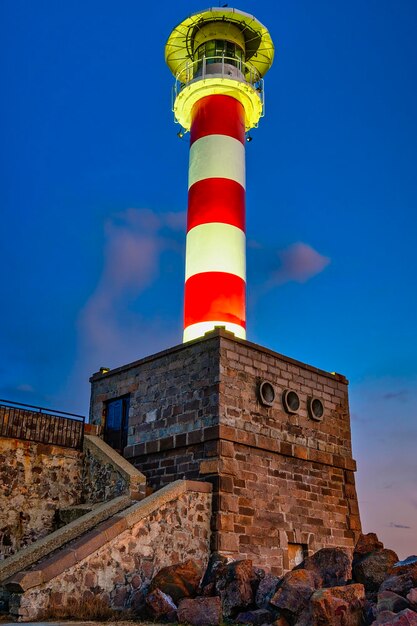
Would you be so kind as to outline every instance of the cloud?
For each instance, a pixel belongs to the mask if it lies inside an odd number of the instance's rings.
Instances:
[[[317,251],[308,244],[303,242],[297,242],[280,250],[272,249],[255,240],[249,240],[247,245],[249,258],[248,267],[249,279],[253,285],[249,295],[252,304],[262,295],[269,291],[286,283],[293,282],[304,283],[320,273],[330,264],[331,260]]]
[[[0,388],[0,396],[11,401],[20,402],[33,405],[46,405],[49,401],[48,397],[38,392],[32,385],[24,383],[18,383],[14,384],[12,383],[1,387]]]
[[[276,285],[282,284],[292,281],[300,283],[304,283],[314,276],[322,272],[328,266],[330,262],[329,258],[320,254],[309,245],[302,242],[297,242],[278,252],[278,256],[280,260],[280,266],[271,276],[270,281]]]
[[[103,267],[96,286],[81,312],[78,321],[78,354],[76,366],[67,384],[68,392],[76,386],[84,385],[90,374],[101,366],[113,367],[127,363],[179,342],[180,338],[180,322],[181,306],[178,307],[178,324],[171,320],[168,324],[160,312],[160,300],[153,307],[150,295],[142,307],[140,298],[158,279],[161,273],[163,256],[167,251],[179,258],[183,253],[183,245],[176,233],[184,230],[185,213],[166,212],[161,214],[148,209],[137,209],[131,208],[111,216],[104,224],[105,243],[103,254]],[[87,401],[88,391],[86,387],[83,402]]]
[[[394,399],[398,399],[403,401],[407,400],[408,396],[408,390],[404,389],[403,389],[396,392],[389,392],[385,393],[382,397],[387,400]]]
[[[390,522],[388,526],[391,528],[404,529],[411,529],[411,527],[407,525],[399,524],[392,522]]]

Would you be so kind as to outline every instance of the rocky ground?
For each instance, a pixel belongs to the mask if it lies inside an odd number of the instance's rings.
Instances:
[[[384,547],[374,533],[360,536],[353,554],[343,548],[325,548],[304,560],[301,564],[280,579],[258,568],[254,568],[250,560],[231,562],[217,554],[213,554],[203,577],[197,562],[191,561],[162,569],[153,580],[144,601],[142,615],[172,622],[188,623],[194,626],[215,626],[224,622],[260,626],[380,626],[417,626],[417,555],[400,562],[396,553]]]
[[[193,626],[219,626],[223,624],[235,624],[261,626],[417,626],[417,556],[412,556],[400,562],[396,553],[384,547],[374,533],[361,536],[352,555],[348,550],[340,548],[324,548],[306,559],[298,566],[280,578],[253,566],[251,560],[231,561],[217,554],[213,554],[205,571],[198,562],[191,560],[162,569],[151,582],[135,613],[133,621],[114,621],[115,611],[101,620],[98,614],[77,622],[88,626],[105,623],[109,626],[136,626],[148,623],[189,624]],[[77,617],[61,606],[61,614],[48,616],[50,622],[75,626],[73,622],[64,621],[64,617]],[[131,616],[118,612],[120,618]],[[90,618],[100,620],[93,623]]]

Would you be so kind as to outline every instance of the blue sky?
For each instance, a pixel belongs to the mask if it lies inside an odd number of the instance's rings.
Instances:
[[[276,45],[275,64],[266,77],[266,114],[247,149],[248,339],[277,351],[349,378],[354,452],[359,468],[357,478],[364,531],[376,530],[386,544],[403,555],[417,551],[417,454],[416,264],[417,232],[417,5],[414,0],[315,0],[240,0],[238,7],[257,16],[270,30]],[[87,414],[90,374],[103,365],[113,367],[180,342],[181,329],[188,147],[187,139],[179,140],[170,109],[172,79],[163,57],[164,44],[173,26],[191,13],[206,7],[197,1],[142,3],[133,0],[52,1],[2,0],[0,7],[0,65],[3,96],[0,101],[1,165],[0,192],[3,302],[0,311],[0,397]]]

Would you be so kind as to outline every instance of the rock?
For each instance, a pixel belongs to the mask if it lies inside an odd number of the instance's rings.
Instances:
[[[218,626],[223,621],[221,601],[219,597],[198,597],[194,599],[186,598],[180,601],[177,614],[179,623],[187,623],[193,626]]]
[[[191,559],[184,562],[167,567],[161,569],[152,581],[149,590],[152,591],[158,588],[164,593],[170,596],[176,604],[181,599],[185,597],[190,597],[196,595],[199,584],[203,573],[201,563]]]
[[[252,624],[257,626],[261,626],[265,624],[271,624],[275,618],[273,614],[269,611],[265,609],[258,609],[256,610],[243,612],[238,615],[235,621],[240,624]]]
[[[393,618],[395,618],[396,614],[391,611],[384,611],[379,614],[378,615],[376,619],[373,623],[372,626],[377,625],[390,623],[391,622]]]
[[[384,611],[379,614],[378,615],[375,621],[373,622],[373,626],[375,625],[386,624],[391,622],[393,618],[395,618],[396,614],[391,611]]]
[[[152,617],[157,618],[166,618],[172,621],[176,619],[177,615],[177,607],[171,597],[163,592],[158,588],[157,588],[146,596],[145,601],[147,607]]]
[[[134,591],[130,599],[130,607],[134,612],[138,614],[142,612],[145,606],[145,601],[147,593],[146,585],[143,589],[138,589]]]
[[[354,550],[354,560],[372,552],[378,551],[384,548],[384,544],[380,541],[375,533],[369,533],[367,534],[361,534],[358,540]]]
[[[302,569],[298,569],[287,573],[282,580],[278,589],[270,601],[271,605],[287,612],[292,615],[299,615],[307,605],[312,594],[321,584],[321,579],[316,572]]]
[[[255,598],[255,603],[258,608],[267,608],[272,597],[275,594],[280,578],[277,577],[270,573],[266,573],[263,579],[260,580],[256,593]]]
[[[204,596],[209,597],[215,595],[215,591],[216,591],[214,582],[211,582],[203,587],[202,589],[201,587],[201,595]]]
[[[384,580],[379,589],[380,592],[387,590],[392,591],[404,597],[410,592],[412,588],[416,586],[417,582],[417,577],[414,578],[411,574],[404,574],[397,576],[393,575],[389,576],[386,580]]]
[[[414,610],[417,610],[417,588],[412,588],[407,595],[406,598],[409,602],[411,606]]]
[[[365,588],[367,592],[373,592],[377,591],[383,581],[387,578],[389,570],[398,560],[398,556],[394,551],[387,549],[383,549],[371,553],[353,565],[353,577],[356,582],[364,584]]]
[[[272,623],[272,626],[289,626],[289,624],[285,617],[281,616]]]
[[[378,626],[382,625],[389,626],[417,626],[417,613],[408,609],[406,609],[396,614],[389,611],[385,611],[379,614],[376,620],[372,626]]]
[[[407,574],[417,577],[417,556],[413,555],[408,557],[405,559],[394,564],[390,570],[389,575],[400,575]]]
[[[314,571],[322,578],[323,583],[323,587],[339,586],[345,584],[351,577],[352,573],[351,569],[352,565],[352,560],[350,554],[345,550],[341,548],[323,548],[311,556],[306,558],[300,566],[303,569]]]
[[[294,626],[312,626],[313,622],[313,618],[311,608],[309,604],[299,615],[296,619]]]
[[[203,590],[206,586],[215,584],[216,579],[216,572],[219,567],[227,565],[228,561],[227,557],[221,555],[217,552],[213,552],[211,555],[205,572],[201,583],[201,587]]]
[[[218,567],[216,571],[216,582],[215,584],[216,592],[220,597],[222,601],[223,611],[225,617],[230,617],[235,615],[250,605],[253,600],[253,593],[251,583],[253,577],[252,564],[252,560],[237,561]]]
[[[338,586],[325,589],[321,589],[313,593],[310,601],[311,605],[312,620],[310,624],[338,626],[362,626],[363,622],[363,610],[365,603],[365,591],[362,584],[349,584],[351,585]]]
[[[378,593],[377,600],[377,605],[376,610],[377,614],[378,614],[384,611],[390,611],[396,613],[401,611],[406,608],[409,608],[409,602],[399,595],[391,591],[386,590]]]
[[[364,623],[366,626],[370,626],[374,621],[376,618],[376,603],[371,601],[367,598],[364,605],[363,611]]]

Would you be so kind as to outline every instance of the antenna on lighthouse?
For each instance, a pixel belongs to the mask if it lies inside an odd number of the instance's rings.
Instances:
[[[263,77],[273,63],[274,47],[268,31],[255,17],[224,5],[193,14],[174,28],[166,44],[165,59],[175,78],[173,108],[175,120],[186,131],[190,130],[190,154],[186,253],[184,321],[184,341],[195,339],[221,325],[241,339],[246,339],[245,145],[247,132],[257,126],[264,110]]]

